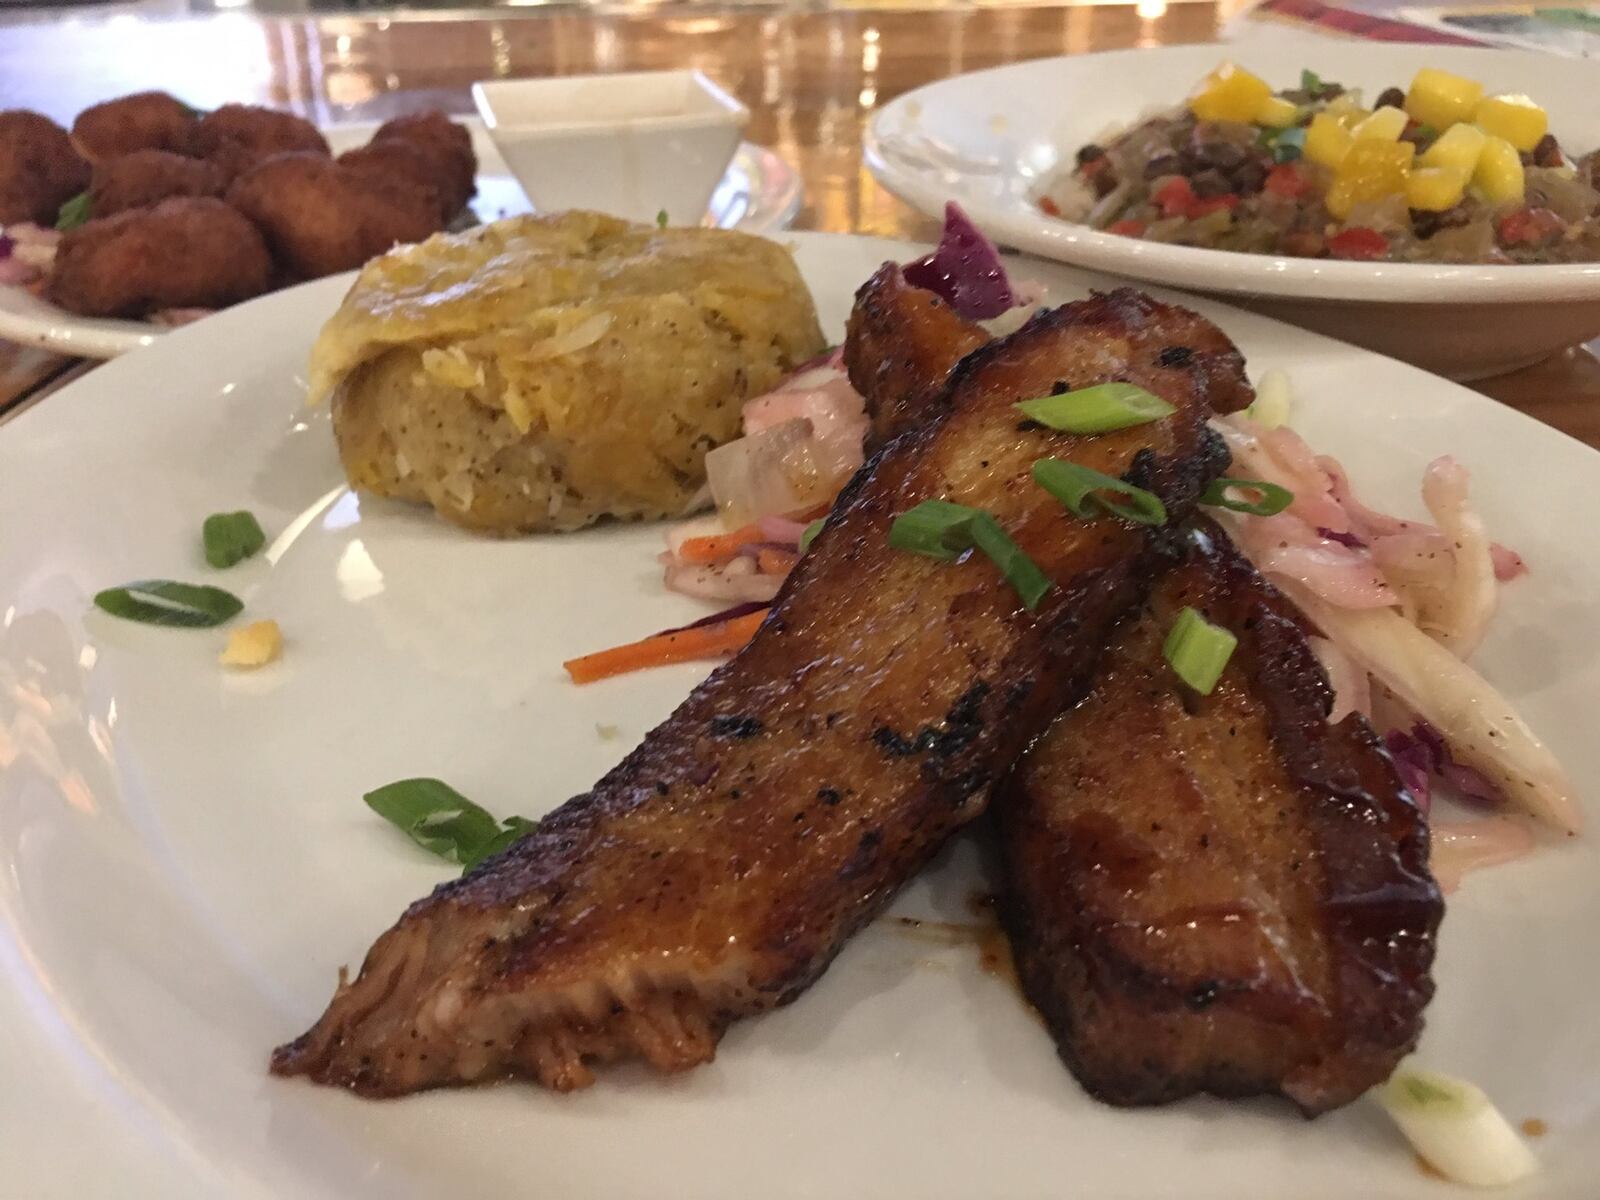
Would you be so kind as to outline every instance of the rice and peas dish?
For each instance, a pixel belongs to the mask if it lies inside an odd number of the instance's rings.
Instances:
[[[1224,63],[1199,83],[1182,106],[1145,117],[1129,128],[1077,149],[1071,166],[1053,178],[1036,202],[1046,214],[1125,236],[1196,247],[1288,256],[1373,261],[1512,264],[1600,261],[1600,151],[1572,158],[1550,129],[1546,111],[1526,95],[1490,95],[1478,81],[1431,68],[1419,70],[1408,88],[1390,87],[1372,98],[1305,70],[1297,86],[1274,92],[1269,83],[1232,63]]]

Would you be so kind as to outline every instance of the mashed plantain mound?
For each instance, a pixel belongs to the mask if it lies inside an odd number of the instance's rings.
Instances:
[[[682,514],[704,482],[704,454],[740,433],[741,406],[825,348],[812,301],[787,250],[765,239],[728,231],[645,227],[596,213],[578,212],[515,218],[394,250],[368,264],[312,349],[310,399],[332,398],[335,431],[345,471],[354,487],[389,497],[430,503],[442,516],[474,530],[497,534],[576,529],[603,518],[650,519]]]

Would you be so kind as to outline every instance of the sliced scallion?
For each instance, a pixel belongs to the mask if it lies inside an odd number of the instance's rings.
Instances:
[[[1052,429],[1079,434],[1097,434],[1145,424],[1170,415],[1176,411],[1174,406],[1142,388],[1127,382],[1111,382],[1018,402],[1015,406],[1031,419]]]
[[[1286,488],[1271,482],[1230,478],[1218,478],[1211,483],[1201,497],[1200,503],[1257,516],[1271,516],[1281,512],[1293,502],[1294,494]],[[1250,498],[1242,493],[1255,493],[1258,498]]]
[[[265,535],[259,523],[252,513],[242,510],[237,512],[212,514],[203,522],[202,537],[205,557],[209,565],[218,568],[228,568],[259,552],[265,544]]]
[[[943,500],[923,501],[896,519],[890,530],[890,543],[893,548],[946,561],[956,561],[969,549],[976,548],[993,562],[1021,597],[1026,608],[1033,610],[1051,586],[1050,580],[1005,531],[991,514],[979,509]]]
[[[798,541],[798,551],[803,555],[821,531],[825,522],[825,518],[819,518],[809,523],[802,533]]]
[[[946,561],[955,561],[973,545],[969,530],[972,519],[980,510],[943,500],[925,500],[896,518],[890,529],[889,542],[893,548]]]
[[[90,192],[84,191],[72,197],[60,205],[55,227],[59,232],[68,232],[86,224],[92,217],[92,201]]]
[[[1164,656],[1180,679],[1201,694],[1208,695],[1214,690],[1238,643],[1235,635],[1226,629],[1208,622],[1195,608],[1187,607],[1182,610],[1165,639],[1163,650]]]
[[[979,512],[969,526],[972,544],[994,562],[1004,576],[1017,592],[1028,610],[1034,610],[1052,585],[1050,580],[1003,529],[991,514]]]
[[[1104,514],[1120,517],[1143,525],[1158,525],[1166,523],[1167,515],[1163,502],[1155,494],[1108,475],[1064,460],[1042,459],[1033,463],[1032,476],[1035,481],[1078,517],[1090,518]]]
[[[104,611],[120,618],[156,625],[198,628],[220,625],[238,614],[245,607],[239,598],[222,589],[204,585],[194,585],[168,580],[144,580],[104,590],[94,596],[93,603]]]
[[[1483,1091],[1469,1082],[1403,1065],[1375,1095],[1417,1152],[1431,1166],[1455,1182],[1481,1187],[1507,1186],[1538,1170],[1537,1159]]]
[[[521,817],[512,817],[502,822],[443,782],[432,778],[412,778],[391,783],[364,795],[367,806],[409,836],[419,846],[440,857],[469,869],[485,858],[500,851],[536,827],[537,823]]]

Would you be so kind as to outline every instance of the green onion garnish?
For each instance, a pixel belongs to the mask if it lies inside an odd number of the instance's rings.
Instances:
[[[198,628],[220,625],[238,614],[244,606],[241,600],[224,589],[165,580],[145,580],[101,591],[94,596],[93,603],[104,611],[120,618],[156,625]]]
[[[1021,597],[1026,608],[1033,611],[1051,586],[1050,580],[1003,529],[992,515],[980,509],[941,500],[923,501],[897,518],[891,527],[889,542],[894,548],[946,561],[956,561],[969,549],[976,548],[993,562]]]
[[[972,519],[981,510],[942,500],[925,500],[896,518],[890,529],[889,542],[893,548],[946,561],[955,561],[974,544],[969,531]]]
[[[1167,516],[1164,504],[1155,494],[1116,478],[1064,460],[1042,459],[1035,462],[1032,469],[1033,479],[1077,516],[1087,518],[1107,514],[1145,525],[1164,525]]]
[[[807,525],[798,541],[798,552],[804,554],[821,531],[825,522],[825,518],[818,518]]]
[[[88,222],[92,216],[92,202],[90,192],[84,191],[72,197],[60,205],[55,227],[58,231],[65,232],[78,228]]]
[[[1180,679],[1201,694],[1208,695],[1213,691],[1237,644],[1236,636],[1226,629],[1210,623],[1193,607],[1184,607],[1168,634],[1163,647],[1164,656]]]
[[[1052,429],[1079,434],[1098,434],[1148,423],[1170,415],[1176,411],[1174,406],[1140,387],[1127,382],[1111,382],[1019,402],[1015,406],[1031,419]]]
[[[370,808],[410,837],[419,847],[469,870],[486,857],[503,849],[537,827],[537,822],[513,816],[503,823],[438,779],[414,778],[388,784],[364,795],[364,799]]]
[[[1304,91],[1313,99],[1319,97],[1324,87],[1324,82],[1317,73],[1309,69],[1302,69],[1300,77],[1300,90]]]
[[[655,219],[658,229],[665,229],[668,227],[669,219],[668,213],[664,208],[658,211]]]
[[[1051,581],[1043,572],[1021,549],[988,512],[980,512],[973,518],[970,528],[972,544],[993,561],[1016,591],[1029,611],[1034,610],[1051,586]]]
[[[1257,516],[1273,516],[1285,510],[1294,500],[1294,494],[1282,486],[1264,481],[1224,478],[1218,478],[1210,484],[1200,498],[1200,503]],[[1238,492],[1257,493],[1260,499],[1251,499],[1229,494]]]
[[[1296,161],[1303,157],[1306,129],[1300,125],[1276,131],[1269,137],[1265,139],[1265,145],[1270,149],[1275,162],[1281,164]]]
[[[210,565],[217,568],[228,568],[259,552],[265,543],[265,535],[256,518],[248,510],[229,513],[218,513],[207,517],[203,524],[202,533],[205,558]]]

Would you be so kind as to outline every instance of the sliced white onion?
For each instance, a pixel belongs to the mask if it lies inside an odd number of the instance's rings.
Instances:
[[[782,577],[757,574],[754,560],[747,558],[736,558],[723,568],[694,564],[669,563],[666,568],[664,582],[668,589],[696,598],[726,603],[765,602],[774,598],[782,583]]]
[[[1572,785],[1560,763],[1518,715],[1512,705],[1479,674],[1392,609],[1353,609],[1334,606],[1294,578],[1279,577],[1276,581],[1330,639],[1388,688],[1409,711],[1433,725],[1448,743],[1455,758],[1496,782],[1515,806],[1569,834],[1576,835],[1583,827],[1583,814],[1574,797]]]
[[[1452,1181],[1479,1187],[1497,1187],[1511,1184],[1536,1172],[1539,1164],[1529,1148],[1479,1087],[1459,1079],[1402,1065],[1375,1096],[1417,1152],[1429,1164]]]
[[[1449,822],[1437,821],[1430,824],[1430,869],[1443,892],[1453,892],[1465,874],[1518,860],[1533,852],[1536,844],[1532,831],[1519,817],[1493,816],[1470,820]]]
[[[1268,430],[1287,425],[1290,419],[1292,406],[1292,392],[1289,378],[1286,372],[1278,368],[1272,368],[1262,374],[1256,385],[1256,399],[1245,411],[1250,420]]]
[[[1480,643],[1495,612],[1498,586],[1487,528],[1468,502],[1469,473],[1450,456],[1442,456],[1429,465],[1423,477],[1423,499],[1450,547],[1453,577],[1444,595],[1433,597],[1419,609],[1419,625],[1435,635],[1460,658],[1469,657]]]
[[[1327,638],[1313,637],[1308,640],[1323,667],[1334,695],[1328,719],[1330,724],[1337,724],[1353,711],[1371,716],[1372,699],[1369,675],[1345,651]]]
[[[861,461],[861,443],[817,438],[808,420],[795,418],[710,451],[705,460],[708,481],[719,512],[728,528],[737,528],[765,516],[794,513],[830,500]]]

